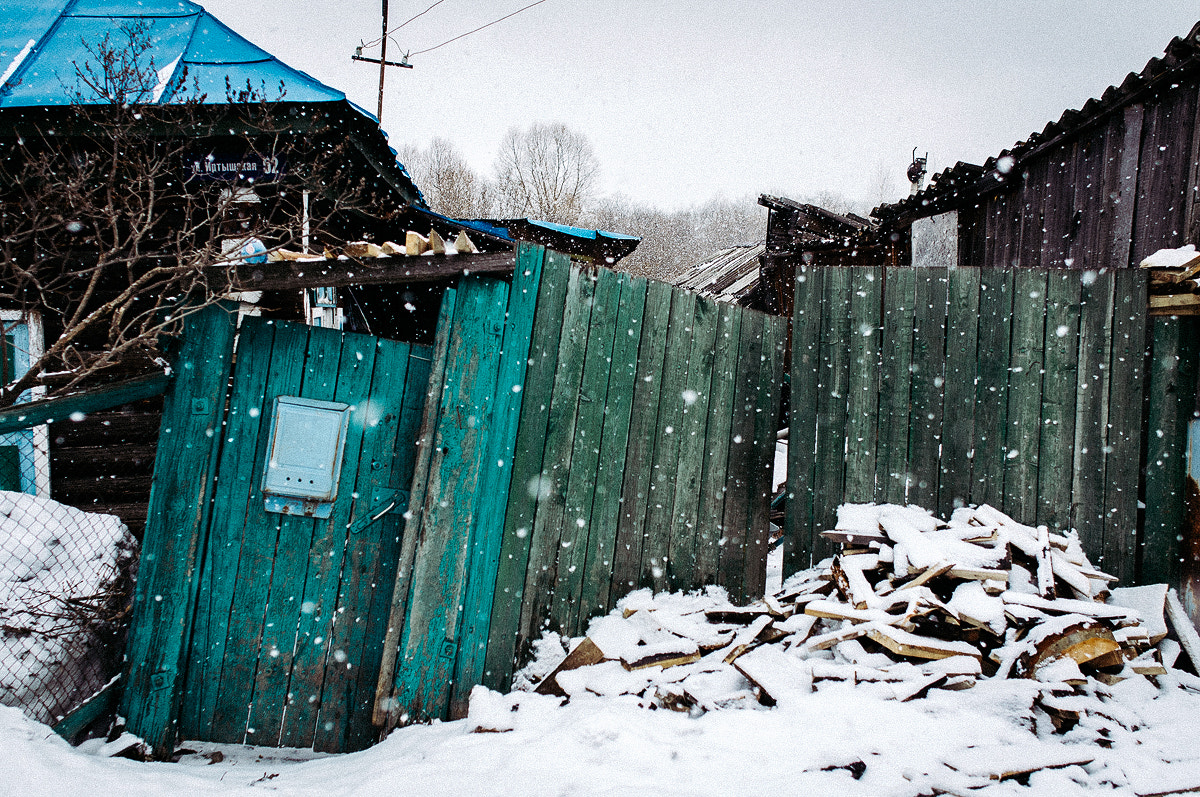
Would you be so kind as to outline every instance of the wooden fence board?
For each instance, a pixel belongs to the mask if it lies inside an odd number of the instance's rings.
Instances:
[[[1040,434],[1036,522],[1057,529],[1070,529],[1072,480],[1068,476],[1074,469],[1074,446],[1080,334],[1080,304],[1081,284],[1078,271],[1057,270],[1049,272],[1046,293],[1045,345]]]
[[[218,468],[226,477],[216,485],[195,623],[192,632],[186,688],[183,702],[180,729],[182,738],[207,738],[212,732],[212,723],[229,632],[229,623],[242,547],[247,506],[237,498],[246,494],[253,480],[261,478],[260,456],[248,446],[228,445],[238,440],[260,439],[260,427],[264,419],[261,410],[267,382],[276,326],[257,318],[247,318],[241,329],[237,365],[234,372],[222,450]]]
[[[704,445],[707,452],[701,476],[697,518],[705,520],[697,526],[695,571],[692,584],[699,585],[716,584],[724,526],[725,489],[731,439],[732,412],[738,363],[738,350],[743,311],[723,304],[716,322],[716,338]]]
[[[472,532],[472,555],[476,560],[464,602],[462,635],[451,700],[451,715],[456,717],[464,713],[471,686],[484,681],[486,658],[508,499],[512,485],[514,457],[534,324],[538,293],[545,260],[544,250],[534,245],[522,244],[518,248],[517,263],[509,295],[492,418],[490,448],[484,459]]]
[[[916,276],[912,353],[910,414],[911,422],[908,437],[908,470],[911,475],[906,502],[929,509],[937,506],[940,449],[942,441],[943,400],[948,281],[946,268],[918,268]]]
[[[753,448],[756,458],[748,501],[750,524],[747,533],[744,582],[747,596],[752,598],[766,594],[766,572],[770,533],[770,504],[772,499],[776,435],[778,430],[782,388],[780,379],[786,354],[787,330],[786,319],[766,315],[763,319],[763,348],[759,365],[757,399],[754,414],[754,437]]]
[[[825,270],[804,265],[796,277],[790,372],[788,470],[788,488],[786,524],[784,544],[784,572],[791,573],[813,565],[814,537],[813,521],[817,438],[816,401],[820,376],[820,356]],[[735,363],[737,335],[733,335],[733,356]]]
[[[147,541],[142,551],[141,568],[133,605],[134,620],[127,648],[126,688],[120,709],[131,730],[146,740],[157,757],[170,756],[179,713],[180,673],[195,601],[197,559],[204,546],[203,512],[212,493],[208,477],[216,465],[224,401],[214,398],[205,405],[194,404],[193,396],[223,396],[230,368],[234,331],[232,317],[225,307],[216,306],[188,318],[183,345],[177,358],[177,377],[166,395],[149,512]]]
[[[913,330],[916,296],[916,275],[913,269],[888,268],[885,273],[883,329],[879,435],[877,501],[881,503],[904,503],[907,492],[910,471],[907,461],[912,376]]]
[[[867,503],[874,501],[876,486],[876,449],[879,427],[879,384],[882,331],[883,268],[855,268],[852,275],[851,312],[851,338],[846,344],[852,351],[848,387],[847,434],[848,442],[845,494],[844,501]]]
[[[580,602],[584,616],[593,616],[607,612],[615,600],[628,592],[617,588],[614,577],[618,525],[621,511],[621,488],[632,420],[631,415],[638,373],[638,349],[642,333],[647,287],[646,279],[621,275],[622,286],[617,316],[606,412],[604,418],[595,493],[589,525],[590,530]]]
[[[755,433],[755,412],[758,402],[759,375],[763,348],[764,317],[756,313],[748,313],[743,316],[739,357],[739,372],[736,381],[726,483],[726,498],[723,519],[725,545],[720,550],[718,583],[725,587],[732,601],[743,603],[751,596],[745,579],[751,517],[750,499],[755,487],[755,466],[757,457],[753,444]]]
[[[648,285],[639,355],[637,378],[633,399],[630,430],[622,486],[622,505],[618,528],[613,580],[618,591],[623,593],[636,588],[639,584],[646,530],[645,525],[654,451],[653,446],[658,425],[658,413],[667,345],[667,326],[655,319],[669,318],[672,296],[670,287],[662,283],[652,282]]]
[[[1020,269],[1015,272],[1013,286],[1013,313],[1008,380],[1007,430],[1004,475],[1004,504],[1001,508],[1020,522],[1031,524],[1035,521],[1037,510],[1038,460],[1041,429],[1042,391],[1042,377],[1045,350],[1046,296],[1047,273],[1039,269]]]
[[[700,494],[700,487],[704,464],[709,451],[706,445],[706,431],[711,390],[719,307],[716,302],[702,297],[696,297],[692,322],[692,338],[688,361],[688,370],[681,394],[683,402],[682,414],[676,434],[679,446],[678,463],[669,527],[670,531],[668,558],[668,588],[672,590],[686,589],[693,584],[696,568]]]
[[[542,274],[537,287],[536,312],[532,328],[529,360],[521,393],[521,406],[512,467],[512,485],[508,497],[485,665],[484,684],[494,689],[505,689],[509,685],[514,661],[527,653],[519,644],[526,576],[531,552],[531,538],[543,465],[550,407],[569,278],[569,257],[550,252],[545,257]]]
[[[592,527],[589,523],[596,486],[614,343],[621,286],[617,272],[601,268],[596,274],[592,309],[583,358],[583,369],[570,471],[566,479],[564,511],[562,519],[555,587],[556,600],[553,612],[566,635],[578,636],[581,622],[587,621],[586,613],[581,611],[580,602]]]
[[[980,311],[980,268],[955,268],[949,270],[948,302],[942,448],[938,496],[936,511],[940,517],[949,517],[953,509],[970,503],[972,464],[975,453],[975,385],[977,364]]]
[[[978,339],[978,381],[976,387],[976,405],[971,503],[1000,506],[1003,502],[1004,469],[1006,459],[1007,394],[1013,300],[1013,273],[1006,269],[983,269],[981,273],[980,316]]]

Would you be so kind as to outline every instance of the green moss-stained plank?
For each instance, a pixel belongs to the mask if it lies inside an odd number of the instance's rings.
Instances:
[[[260,439],[260,425],[269,418],[263,406],[276,325],[257,318],[246,318],[240,333],[236,366],[233,370],[232,389],[218,469],[222,477],[216,484],[211,522],[191,643],[180,725],[181,737],[187,739],[210,739],[222,667],[228,642],[230,613],[237,581],[236,577],[243,548],[243,531],[247,517],[247,496],[261,477],[261,460],[254,444]]]
[[[421,537],[415,553],[410,597],[397,674],[397,710],[407,713],[411,720],[445,717],[449,707],[450,689],[460,637],[459,630],[468,564],[469,534],[483,456],[487,454],[491,407],[494,398],[508,286],[499,280],[468,278],[459,285],[454,328],[447,356],[445,391],[442,396],[439,422],[434,437],[426,499],[421,507]]]
[[[652,282],[648,285],[639,351],[637,379],[633,399],[630,430],[626,455],[613,575],[613,600],[638,586],[644,545],[645,523],[655,435],[666,351],[667,327],[665,320],[670,317],[672,296],[671,287],[659,282]]]
[[[940,472],[939,462],[942,443],[944,372],[948,287],[947,268],[916,268],[916,279],[911,378],[911,399],[908,459],[911,477],[907,498],[908,503],[927,508],[936,507]]]
[[[276,566],[275,553],[284,516],[266,512],[261,487],[262,470],[258,470],[245,497],[245,524],[242,530],[242,553],[238,562],[235,590],[229,616],[228,636],[211,728],[211,739],[230,742],[243,742],[247,735],[249,709],[254,687],[269,602],[271,580]],[[303,367],[308,340],[308,328],[300,325],[276,322],[275,342],[268,368],[268,377],[262,398],[261,413],[269,418],[275,397],[282,395],[299,395],[303,379]],[[266,455],[270,423],[264,422],[259,427],[256,457],[259,469]],[[297,546],[293,541],[288,547],[294,550]]]
[[[949,283],[942,446],[937,512],[939,517],[948,517],[955,508],[967,505],[970,499],[975,417],[975,392],[981,271],[977,268],[959,267],[948,270]]]
[[[666,345],[667,356],[664,364],[650,477],[639,585],[659,591],[667,589],[673,504],[679,464],[680,442],[686,410],[685,392],[696,302],[695,294],[674,289]]]
[[[733,408],[726,483],[726,497],[723,519],[725,541],[721,548],[719,563],[718,583],[726,588],[732,601],[746,603],[751,595],[745,579],[751,516],[751,498],[757,482],[755,471],[757,459],[754,443],[760,369],[762,365],[764,317],[761,313],[743,311]]]
[[[692,587],[696,569],[700,493],[704,462],[708,454],[706,431],[712,386],[719,307],[715,301],[701,297],[696,297],[692,322],[692,338],[688,359],[688,371],[681,394],[683,406],[677,434],[679,447],[678,462],[670,522],[670,538],[667,562],[668,589],[681,590]]]
[[[545,623],[550,620],[552,630],[560,627],[561,620],[554,615],[558,556],[565,519],[567,489],[576,433],[587,338],[595,286],[594,275],[572,265],[569,278],[553,390],[547,427],[545,453],[541,471],[534,483],[537,499],[520,625],[521,632],[536,637]]]
[[[508,300],[488,451],[483,458],[475,516],[472,520],[470,576],[464,601],[462,634],[451,702],[451,717],[464,715],[471,687],[484,681],[494,593],[496,588],[505,516],[513,473],[513,462],[536,308],[538,289],[543,270],[544,250],[532,244],[521,244],[518,250],[517,263]]]
[[[1119,576],[1123,583],[1134,583],[1136,572],[1139,474],[1141,470],[1141,449],[1143,406],[1143,376],[1147,339],[1147,273],[1139,269],[1120,269],[1115,271],[1109,428],[1106,450],[1107,457],[1104,506],[1107,510],[1104,546],[1107,572]]]
[[[1066,270],[1051,270],[1048,275],[1046,294],[1045,350],[1041,418],[1041,439],[1039,445],[1038,500],[1037,523],[1047,525],[1054,529],[1070,529],[1071,479],[1064,476],[1073,472],[1076,406],[1078,377],[1080,315],[1079,301],[1081,285],[1078,273]]]
[[[907,460],[912,373],[910,368],[913,349],[913,322],[916,299],[915,293],[916,279],[915,270],[910,268],[890,268],[885,271],[885,291],[879,409],[879,443],[877,459],[877,502],[904,503],[908,485],[910,468]],[[832,546],[824,545],[819,549],[822,557],[832,553]]]
[[[621,285],[617,272],[601,268],[597,272],[584,359],[570,471],[567,481],[556,577],[553,616],[565,633],[576,637],[586,616],[579,605],[592,529],[590,522],[595,492],[614,345]]]
[[[225,306],[214,306],[191,316],[186,323],[183,343],[175,362],[176,379],[166,395],[140,573],[133,605],[133,618],[127,650],[126,688],[120,709],[131,729],[151,745],[156,756],[170,756],[178,727],[179,673],[187,649],[185,635],[190,627],[198,580],[195,569],[204,546],[205,512],[212,490],[211,479],[216,463],[234,332],[233,318]],[[207,404],[195,404],[193,397],[208,397]]]
[[[1181,541],[1185,536],[1185,512],[1188,470],[1187,458],[1188,428],[1196,398],[1197,361],[1200,356],[1200,329],[1195,318],[1153,318],[1153,349],[1148,376],[1147,448],[1145,486],[1145,517],[1141,564],[1138,576],[1140,583],[1179,584],[1181,576],[1181,558],[1186,552]]]
[[[606,407],[592,512],[589,522],[590,530],[580,602],[585,618],[608,611],[613,592],[613,578],[618,524],[621,510],[621,489],[632,418],[631,414],[637,378],[638,352],[642,332],[647,286],[645,279],[621,275],[622,286],[618,309]]]
[[[847,399],[851,358],[850,350],[843,342],[850,339],[852,322],[851,315],[852,278],[854,268],[833,268],[825,274],[826,321],[822,329],[820,380],[817,398],[817,464],[814,488],[814,529],[833,528],[836,517],[836,509],[843,502],[846,470]],[[814,538],[814,557],[823,558],[832,548],[824,538]]]
[[[693,584],[697,586],[716,583],[724,535],[724,512],[733,416],[732,409],[736,383],[741,323],[745,311],[739,307],[721,305],[719,312],[705,445],[706,454],[700,488],[698,523],[696,537],[696,566]]]
[[[409,499],[409,509],[406,514],[393,586],[390,591],[390,600],[379,675],[376,686],[373,724],[386,733],[394,728],[402,715],[395,700],[397,676],[401,657],[400,649],[406,627],[418,542],[424,538],[423,525],[425,513],[421,510],[429,495],[435,436],[441,419],[448,358],[458,297],[457,289],[448,289],[443,295],[431,359],[428,386],[422,406],[420,423],[417,433],[417,449]]]
[[[763,347],[760,361],[757,400],[754,417],[754,451],[758,460],[754,464],[754,477],[749,495],[750,521],[747,536],[744,583],[748,597],[755,599],[762,597],[766,589],[766,573],[770,533],[770,505],[772,498],[775,450],[779,422],[783,367],[786,352],[787,324],[785,319],[767,315],[763,320]]]
[[[851,302],[851,337],[843,344],[850,349],[851,358],[847,399],[847,440],[845,501],[868,503],[874,500],[876,485],[876,445],[878,437],[879,407],[880,344],[882,335],[881,312],[883,297],[883,269],[862,267],[852,269]]]
[[[986,503],[999,507],[1003,504],[1004,477],[1011,332],[1013,305],[1013,270],[985,268],[981,271],[977,382],[975,386],[976,405],[975,410],[971,503],[980,505]]]
[[[569,274],[569,257],[557,254],[546,254],[537,293],[536,310],[531,339],[529,361],[521,394],[520,418],[513,461],[512,488],[508,496],[485,666],[484,684],[494,689],[504,690],[509,687],[514,661],[526,652],[517,648],[526,575],[543,458]]]
[[[321,538],[331,521],[292,516],[282,518],[273,556],[273,565],[254,679],[254,691],[246,730],[247,738],[259,743],[271,745],[280,745],[289,702],[289,675],[295,661],[300,612],[305,596],[305,583],[319,577],[319,565],[310,560],[321,548]],[[333,330],[313,329],[309,332],[300,397],[332,402],[335,398],[341,355],[342,334]]]
[[[402,395],[402,391],[391,397],[371,395],[377,350],[376,339],[365,335],[341,334],[332,400],[351,405],[339,485],[339,497],[328,520],[315,523],[315,535],[308,554],[308,566],[300,597],[290,607],[296,622],[291,669],[286,683],[284,720],[280,740],[282,746],[310,748],[314,745],[318,708],[324,704],[326,670],[344,670],[347,663],[362,669],[361,647],[342,637],[334,648],[334,624],[340,607],[342,621],[358,619],[365,608],[365,592],[355,591],[364,599],[361,604],[357,600],[347,605],[339,599],[343,566],[359,577],[370,564],[362,558],[374,552],[365,552],[356,544],[365,534],[373,536],[377,529],[365,529],[351,538],[347,527],[363,519],[363,512],[379,512],[384,469],[359,468],[364,450],[375,448],[370,435],[390,436],[394,448],[396,407],[392,403]],[[336,715],[325,719],[338,727],[344,723],[345,696],[330,696],[329,710]],[[382,430],[377,412],[390,417]]]
[[[1022,523],[1032,524],[1036,521],[1039,453],[1042,418],[1042,379],[1044,371],[1047,273],[1043,270],[1030,268],[1016,270],[1013,283],[1013,314],[1009,364],[1007,422],[1003,510]]]
[[[788,487],[783,570],[785,576],[811,566],[814,542],[813,508],[816,461],[817,421],[817,400],[820,372],[820,352],[825,270],[804,265],[796,276],[790,373],[791,391],[789,406]]]

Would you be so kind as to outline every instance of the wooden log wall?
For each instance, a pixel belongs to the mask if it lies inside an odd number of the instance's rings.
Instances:
[[[704,300],[687,292],[522,245],[512,286],[483,277],[461,283],[443,311],[409,519],[390,623],[397,643],[394,682],[381,681],[380,704],[388,722],[462,714],[474,683],[507,689],[514,669],[545,629],[579,635],[591,617],[608,611],[621,596],[636,588],[685,589],[719,582],[739,600],[763,593],[771,477],[786,341],[786,320]]]
[[[990,503],[1026,523],[1078,529],[1091,561],[1130,584],[1138,580],[1143,556],[1139,543],[1153,541],[1147,562],[1174,555],[1161,549],[1174,521],[1162,516],[1174,492],[1182,492],[1182,474],[1170,466],[1143,485],[1144,447],[1181,459],[1194,395],[1194,358],[1175,356],[1194,345],[1171,318],[1148,325],[1145,273],[1132,269],[1092,272],[1052,269],[808,267],[798,274],[793,336],[789,486],[785,573],[801,569],[833,552],[819,532],[834,525],[836,507],[843,502],[915,503],[946,517],[958,505]],[[1152,507],[1141,515],[1139,500]]]

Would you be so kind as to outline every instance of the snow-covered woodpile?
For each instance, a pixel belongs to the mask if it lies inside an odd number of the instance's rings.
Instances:
[[[1200,643],[1176,596],[1163,585],[1120,589],[1088,561],[1076,536],[1027,526],[988,506],[960,509],[946,522],[917,507],[846,505],[839,509],[837,528],[824,534],[842,544],[842,553],[788,579],[780,592],[744,608],[729,604],[720,588],[686,595],[637,592],[623,600],[616,611],[591,623],[588,635],[565,656],[541,655],[522,675],[517,687],[569,698],[585,694],[634,696],[643,706],[693,712],[792,704],[825,687],[860,685],[902,702],[923,697],[932,689],[965,690],[985,679],[1028,679],[1036,684],[1036,705],[1061,733],[1075,726],[1092,703],[1073,699],[1133,679],[1159,679],[1200,692],[1200,679],[1194,675]],[[541,653],[558,645],[544,639]],[[1175,668],[1187,659],[1193,672]]]
[[[1181,248],[1159,250],[1147,257],[1140,263],[1140,267],[1149,270],[1150,311],[1156,315],[1200,315],[1200,254],[1194,245],[1188,244]]]

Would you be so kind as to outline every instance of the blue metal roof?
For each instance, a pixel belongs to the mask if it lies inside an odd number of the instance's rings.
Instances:
[[[614,240],[633,241],[641,241],[640,237],[598,230],[594,230],[569,226],[550,222],[532,219],[524,219],[530,225],[565,234],[574,237],[590,240],[605,238]]]
[[[267,100],[298,102],[346,101],[345,94],[284,63],[231,30],[197,4],[184,0],[8,0],[0,14],[0,107],[67,105],[74,101],[103,103],[107,101],[79,81],[75,69],[95,61],[93,52],[108,34],[111,44],[120,47],[121,26],[138,20],[147,24],[150,46],[143,68],[153,67],[158,74],[158,85],[137,103],[162,104],[187,98],[199,90],[208,105],[232,102],[227,95],[226,78],[235,92],[249,81],[256,90],[265,86]],[[186,85],[178,84],[186,69]]]

